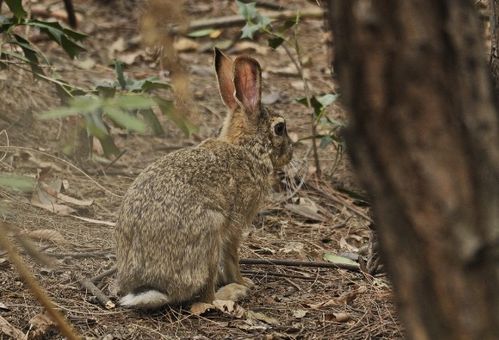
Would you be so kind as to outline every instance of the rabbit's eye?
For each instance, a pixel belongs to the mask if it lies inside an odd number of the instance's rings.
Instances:
[[[286,130],[286,126],[284,122],[278,122],[274,127],[274,131],[277,136],[282,136]]]

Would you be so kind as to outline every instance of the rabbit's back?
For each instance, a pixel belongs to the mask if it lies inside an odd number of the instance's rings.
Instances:
[[[123,202],[116,228],[118,279],[120,291],[125,292],[149,289],[155,289],[168,294],[179,302],[189,298],[203,287],[209,274],[208,270],[210,261],[217,260],[223,232],[221,228],[230,228],[232,224],[242,225],[252,219],[269,187],[270,163],[256,159],[244,148],[216,140],[209,140],[194,148],[182,149],[167,155],[152,164],[141,173],[130,187]]]

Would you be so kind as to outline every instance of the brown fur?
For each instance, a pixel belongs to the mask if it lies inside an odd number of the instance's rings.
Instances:
[[[260,69],[256,60],[242,56],[241,69],[237,58],[234,62],[216,50],[215,62],[222,98],[230,110],[219,138],[206,140],[197,146],[176,151],[161,158],[145,169],[132,184],[124,198],[116,228],[118,283],[120,294],[138,293],[149,290],[155,290],[168,296],[168,303],[177,303],[197,299],[208,302],[213,301],[216,284],[248,284],[240,275],[238,252],[242,229],[251,223],[268,193],[274,168],[284,165],[291,160],[292,146],[286,131],[281,137],[274,134],[275,123],[284,122],[283,118],[260,107]],[[245,84],[235,83],[242,89],[236,98],[233,83],[237,81],[239,73],[244,73]],[[233,99],[237,107],[230,108]]]

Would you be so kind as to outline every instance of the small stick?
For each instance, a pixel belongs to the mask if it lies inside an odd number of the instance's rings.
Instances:
[[[316,279],[314,278],[301,275],[297,275],[282,273],[265,272],[259,271],[245,270],[241,270],[241,273],[246,274],[253,275],[268,276],[279,277],[292,278],[304,280],[314,281]]]
[[[303,267],[336,268],[345,269],[349,270],[358,271],[360,266],[357,264],[336,263],[328,262],[318,262],[310,261],[294,260],[272,259],[240,259],[239,264],[256,265],[271,265],[294,266]]]
[[[117,270],[116,266],[114,266],[109,269],[90,279],[91,282],[95,283],[101,280],[106,277],[114,274]]]
[[[94,296],[96,297],[101,304],[101,305],[107,309],[111,309],[115,308],[115,304],[97,287],[95,285],[91,280],[87,279],[83,279],[79,281],[79,282],[82,287],[88,291]]]
[[[246,19],[240,15],[233,15],[231,16],[220,17],[209,19],[195,20],[190,23],[187,27],[182,29],[181,27],[177,26],[170,28],[170,33],[176,34],[194,31],[209,28],[220,28],[231,27],[246,24]],[[300,10],[298,11],[301,19],[322,19],[324,16],[324,11],[320,8],[313,7]],[[271,20],[282,20],[294,18],[297,14],[297,10],[287,10],[281,12],[264,14]]]
[[[47,253],[47,255],[58,258],[69,257],[77,258],[92,257],[100,257],[113,256],[115,255],[108,252],[81,252],[83,253],[75,252],[70,252],[68,253]]]

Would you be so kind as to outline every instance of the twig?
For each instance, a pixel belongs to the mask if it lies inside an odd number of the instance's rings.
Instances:
[[[294,260],[272,259],[240,259],[239,264],[256,265],[270,265],[293,266],[303,267],[336,268],[357,271],[359,270],[359,265],[357,264],[336,263],[328,262],[318,262],[310,261]]]
[[[113,159],[110,163],[106,165],[102,171],[105,175],[106,170],[108,169],[118,161],[127,151],[126,149],[123,149],[118,156]]]
[[[67,338],[76,340],[80,338],[62,314],[56,309],[54,304],[45,292],[43,288],[39,285],[34,276],[26,266],[17,251],[6,237],[8,228],[5,223],[0,223],[0,246],[7,251],[10,262],[13,264],[23,281],[29,288],[31,292],[34,296],[46,310],[58,327],[61,333]]]
[[[172,34],[179,34],[209,28],[220,28],[231,27],[245,24],[246,20],[243,16],[239,15],[220,17],[208,19],[194,20],[185,28],[177,26],[171,27],[169,31]],[[322,19],[324,16],[324,11],[320,8],[313,7],[300,10],[300,17],[306,19]],[[284,20],[296,17],[296,10],[288,10],[275,13],[264,13],[265,16],[272,20]]]
[[[256,7],[269,8],[267,9],[276,10],[281,10],[285,9],[284,6],[274,2],[275,1],[256,0],[257,1],[251,0],[241,0],[241,2],[248,3],[254,2],[256,5]]]
[[[311,117],[312,147],[314,159],[314,163],[316,170],[317,177],[320,177],[321,174],[320,163],[318,155],[316,139],[317,137],[316,125],[316,121],[313,109],[311,102],[311,92],[308,83],[307,79],[305,78],[303,70],[304,68],[301,56],[300,49],[297,36],[296,26],[293,31],[294,48],[296,52],[296,59],[292,54],[289,48],[286,44],[282,44],[285,51],[297,70],[304,85],[304,89],[307,106],[311,111]],[[300,19],[301,17],[301,11],[300,13]]]
[[[323,190],[317,186],[313,185],[309,183],[310,186],[317,191],[336,203],[341,205],[345,207],[347,209],[359,216],[363,218],[367,221],[371,223],[375,222],[368,216],[366,214],[350,204],[348,204],[343,200]]]
[[[313,281],[316,279],[314,278],[301,275],[296,275],[284,273],[266,272],[259,271],[245,270],[241,270],[241,273],[245,274],[254,275],[266,276],[281,277],[299,279],[304,280]]]
[[[60,258],[69,257],[77,258],[94,257],[103,257],[114,256],[114,255],[107,251],[106,252],[100,251],[102,252],[78,252],[58,253],[45,253],[48,255],[52,257]]]
[[[97,275],[92,278],[90,278],[90,281],[94,283],[98,282],[104,278],[112,275],[117,271],[117,267],[115,266],[114,266],[109,269]]]
[[[96,297],[103,307],[109,310],[115,308],[115,304],[90,280],[88,279],[83,279],[79,281],[79,282],[82,287],[88,291],[94,296]]]

